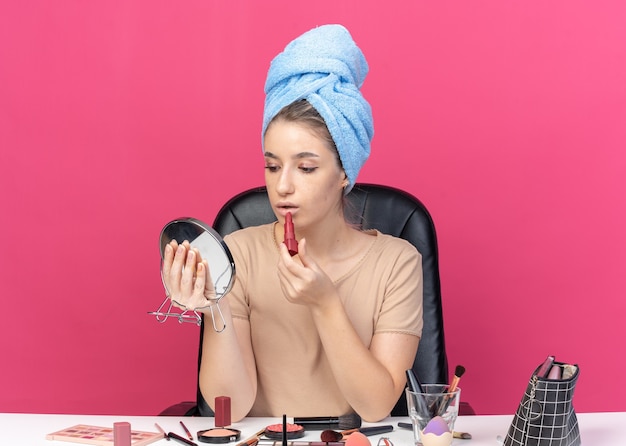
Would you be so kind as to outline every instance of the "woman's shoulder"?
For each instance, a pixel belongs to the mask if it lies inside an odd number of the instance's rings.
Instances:
[[[404,239],[391,235],[383,233],[377,230],[372,230],[367,232],[375,235],[377,239],[374,245],[375,249],[380,252],[389,254],[394,253],[405,252],[408,254],[419,255],[419,253],[414,245]]]

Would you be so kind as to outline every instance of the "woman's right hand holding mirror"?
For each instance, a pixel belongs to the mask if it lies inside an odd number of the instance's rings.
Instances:
[[[169,297],[174,305],[184,310],[190,310],[201,311],[205,308],[209,308],[216,300],[216,295],[207,260],[203,259],[198,250],[191,247],[187,241],[180,244],[173,240],[165,246],[162,270],[164,283],[168,292]]]

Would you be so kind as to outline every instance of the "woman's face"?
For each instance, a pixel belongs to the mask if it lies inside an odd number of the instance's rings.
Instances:
[[[315,132],[303,124],[279,120],[270,124],[265,134],[264,144],[265,150],[265,180],[271,205],[281,223],[286,213],[291,211],[295,224],[301,228],[320,222],[328,215],[335,217],[339,213],[343,218],[342,200],[344,187],[347,183],[345,174],[339,165],[335,154]]]

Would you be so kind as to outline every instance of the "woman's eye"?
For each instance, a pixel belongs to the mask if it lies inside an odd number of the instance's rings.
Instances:
[[[265,168],[266,169],[270,172],[274,172],[278,171],[279,167],[275,165],[266,165]]]
[[[317,168],[318,167],[314,167],[300,166],[300,170],[301,170],[305,173],[310,173],[314,172]]]

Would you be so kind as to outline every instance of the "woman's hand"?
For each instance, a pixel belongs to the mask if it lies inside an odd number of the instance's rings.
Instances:
[[[175,306],[184,310],[199,310],[209,307],[214,301],[216,295],[210,273],[207,260],[203,259],[196,248],[191,248],[190,244],[186,241],[180,244],[173,240],[165,246],[162,270],[163,279],[170,298]]]
[[[336,295],[336,289],[330,278],[319,266],[312,258],[307,255],[306,240],[302,239],[299,243],[298,254],[293,257],[289,254],[288,250],[284,243],[280,243],[280,259],[278,265],[278,273],[282,289],[287,300],[293,303],[302,304],[313,306],[320,306]]]

